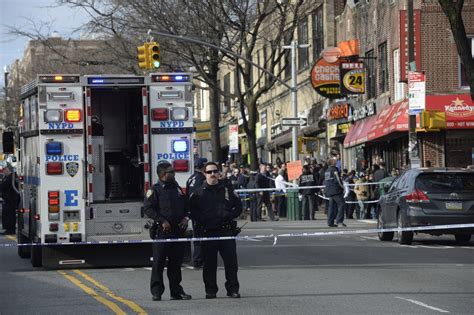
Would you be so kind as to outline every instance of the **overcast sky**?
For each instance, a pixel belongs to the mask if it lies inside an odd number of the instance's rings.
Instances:
[[[15,59],[21,59],[28,40],[27,38],[23,37],[8,35],[8,27],[14,27],[27,30],[32,30],[33,26],[27,19],[34,20],[37,25],[44,23],[51,23],[51,28],[45,28],[43,32],[46,34],[56,31],[64,38],[77,38],[81,35],[73,30],[87,22],[88,16],[83,10],[70,8],[65,6],[55,7],[56,0],[0,0],[0,61],[1,73],[0,86],[4,86],[4,66],[13,63]]]

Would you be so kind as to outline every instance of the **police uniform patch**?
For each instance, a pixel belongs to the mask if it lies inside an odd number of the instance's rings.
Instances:
[[[146,194],[146,198],[148,199],[152,196],[153,192],[153,190],[151,189],[149,189]]]
[[[68,174],[72,177],[73,177],[77,174],[79,166],[79,163],[75,162],[70,162],[66,163],[66,170]]]

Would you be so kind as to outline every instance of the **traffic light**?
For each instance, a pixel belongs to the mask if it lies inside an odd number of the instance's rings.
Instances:
[[[160,51],[159,44],[155,42],[152,42],[148,44],[149,67],[149,69],[155,69],[159,68],[161,64],[160,55]]]
[[[14,136],[13,132],[9,131],[4,131],[2,135],[3,149],[3,153],[6,154],[13,154],[14,152]]]
[[[149,69],[149,45],[148,43],[144,43],[144,45],[140,46],[137,47],[138,66],[139,66],[140,69]]]

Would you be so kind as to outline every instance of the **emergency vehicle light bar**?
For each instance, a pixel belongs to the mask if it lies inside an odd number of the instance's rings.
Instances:
[[[151,78],[152,82],[190,82],[190,76],[188,75],[152,75]]]
[[[52,75],[49,75],[45,76],[40,76],[39,78],[39,82],[42,83],[75,83],[79,82],[79,76],[70,76]]]
[[[98,85],[115,85],[124,84],[122,85],[131,84],[144,84],[144,78],[142,77],[93,77],[87,79],[88,84]]]

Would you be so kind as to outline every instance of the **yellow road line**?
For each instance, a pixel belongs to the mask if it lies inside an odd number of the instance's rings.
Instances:
[[[116,295],[109,289],[87,274],[79,270],[73,270],[73,272],[74,272],[82,277],[89,282],[94,285],[110,297],[130,307],[132,310],[138,314],[143,315],[147,314],[147,312],[137,304],[134,302],[121,297]]]
[[[126,311],[125,313],[117,304],[108,300],[101,296],[97,293],[91,288],[85,285],[79,280],[63,271],[58,271],[58,272],[71,282],[80,288],[86,293],[91,296],[99,302],[111,309],[115,314],[120,315],[126,315]]]
[[[5,239],[6,238],[15,242],[17,241],[15,236],[9,235],[5,235]]]

